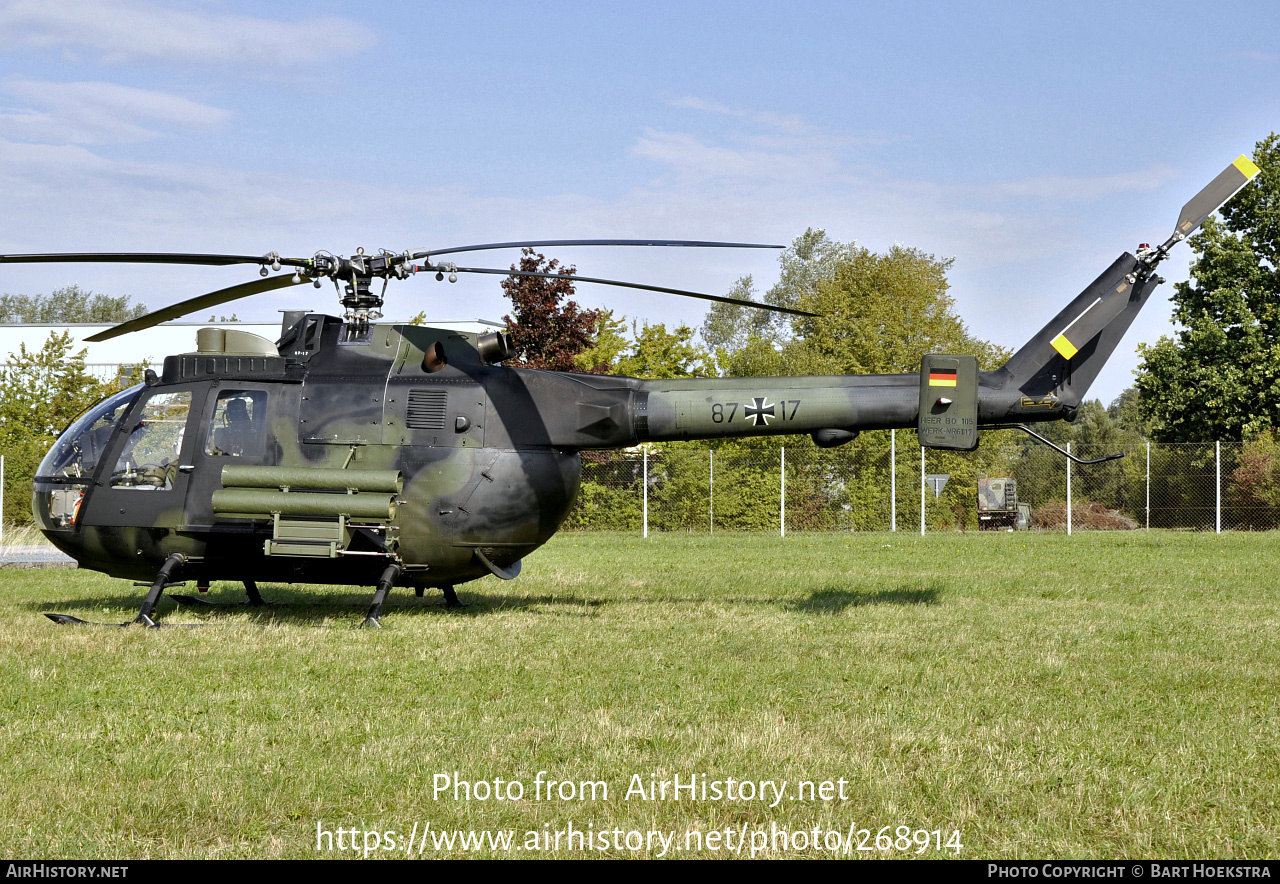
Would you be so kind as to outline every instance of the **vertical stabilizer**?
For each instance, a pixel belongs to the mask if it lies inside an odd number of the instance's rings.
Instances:
[[[1119,258],[1022,347],[996,374],[1005,376],[1002,386],[1016,388],[1024,397],[1039,398],[1054,395],[1067,407],[1077,407],[1161,278],[1149,273],[1138,258],[1127,252]]]
[[[1160,247],[1141,246],[1136,254],[1125,253],[1062,310],[1001,368],[989,375],[987,383],[1021,394],[1023,406],[1034,408],[1052,403],[1070,411],[1076,408],[1155,287],[1163,281],[1154,271],[1172,247],[1188,236],[1259,173],[1259,168],[1243,154],[1182,207],[1174,232]]]

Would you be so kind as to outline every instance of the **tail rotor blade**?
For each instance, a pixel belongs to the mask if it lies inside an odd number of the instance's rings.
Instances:
[[[1067,320],[1048,344],[1064,358],[1070,360],[1125,310],[1131,301],[1144,299],[1143,292],[1163,281],[1152,272],[1157,264],[1166,257],[1170,249],[1201,225],[1208,216],[1216,211],[1259,174],[1259,168],[1243,154],[1230,165],[1183,207],[1175,233],[1159,249],[1140,251],[1137,257],[1126,256],[1110,269],[1110,278],[1100,278],[1073,302],[1073,309],[1058,318]]]
[[[1183,237],[1188,236],[1196,229],[1214,212],[1227,202],[1241,189],[1259,174],[1260,169],[1248,157],[1241,155],[1211,182],[1182,207],[1175,231]]]
[[[310,277],[285,274],[257,280],[213,292],[183,301],[115,326],[85,339],[89,342],[100,342],[126,334],[145,329],[199,310],[217,306],[250,296],[312,281]]]

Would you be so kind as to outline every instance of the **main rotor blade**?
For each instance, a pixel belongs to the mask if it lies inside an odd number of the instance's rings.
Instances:
[[[514,248],[537,247],[606,246],[698,247],[735,248],[755,248],[780,249],[785,247],[778,245],[700,241],[642,239],[632,240],[616,239],[584,239],[580,240],[557,240],[523,241],[472,245],[439,249],[422,249],[411,254],[411,259],[416,260],[436,255],[475,251]]]
[[[1176,228],[1177,233],[1183,236],[1188,236],[1258,174],[1261,170],[1247,156],[1241,155],[1182,208]]]
[[[225,266],[237,264],[249,264],[266,265],[277,259],[282,265],[300,267],[307,266],[307,260],[264,256],[182,253],[48,253],[35,254],[0,255],[0,263],[133,263]]]
[[[575,282],[587,282],[671,294],[775,312],[804,316],[816,316],[820,314],[724,296],[713,295],[651,285],[566,274],[562,274],[528,271],[457,267],[453,268],[459,273],[477,273],[510,276],[520,276],[553,279],[563,279]]]
[[[296,283],[292,274],[282,274],[237,285],[183,301],[115,326],[85,339],[89,342],[99,342],[154,326],[199,310],[227,303],[239,299],[266,292],[313,281],[305,275]]]

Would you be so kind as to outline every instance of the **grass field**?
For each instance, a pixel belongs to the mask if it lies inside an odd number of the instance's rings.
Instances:
[[[1273,534],[860,535],[559,535],[509,584],[491,578],[459,589],[469,608],[457,613],[402,590],[392,596],[381,631],[356,630],[371,593],[320,587],[264,586],[264,595],[290,604],[261,617],[241,612],[195,615],[161,602],[166,622],[215,624],[202,630],[58,628],[39,615],[56,610],[103,622],[130,619],[144,590],[83,571],[0,571],[0,756],[0,854],[23,857],[308,857],[340,854],[317,848],[317,828],[393,831],[400,847],[411,831],[512,830],[519,846],[533,830],[676,832],[747,831],[868,829],[870,845],[882,826],[960,834],[962,857],[1274,857],[1280,855],[1280,725],[1276,640],[1280,594]],[[788,781],[785,800],[646,800],[623,797],[634,776]],[[518,802],[435,795],[438,774],[469,780],[518,780],[526,792]],[[555,781],[604,781],[610,792],[587,800],[534,797],[539,771]],[[795,783],[841,780],[845,798],[796,797]],[[589,855],[656,855],[661,849],[622,844]],[[762,855],[831,855],[782,845],[775,837]],[[213,592],[231,601],[243,593],[228,583]]]

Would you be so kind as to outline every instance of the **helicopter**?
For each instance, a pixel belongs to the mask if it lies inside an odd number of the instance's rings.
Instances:
[[[75,253],[2,255],[0,263],[104,262],[258,266],[260,278],[162,308],[87,339],[102,340],[245,297],[329,279],[339,291],[343,316],[287,310],[277,342],[235,329],[200,329],[194,352],[171,355],[141,383],[98,402],[69,425],[37,468],[31,501],[36,524],[52,543],[85,567],[149,587],[132,624],[159,626],[156,607],[165,590],[181,582],[242,581],[248,606],[265,605],[257,580],[375,587],[363,626],[379,627],[388,595],[397,586],[440,589],[447,605],[460,605],[455,586],[490,575],[507,581],[519,575],[524,559],[549,540],[572,509],[579,489],[582,451],[667,441],[804,433],[822,448],[844,445],[865,431],[915,427],[925,448],[974,450],[984,429],[1016,427],[1046,442],[1026,424],[1074,418],[1086,392],[1161,278],[1154,271],[1170,250],[1259,173],[1258,167],[1242,155],[1185,205],[1168,240],[1124,253],[996,370],[979,371],[975,356],[923,353],[919,373],[850,376],[641,380],[628,377],[523,369],[502,364],[518,355],[510,335],[378,322],[387,286],[424,272],[455,281],[458,274],[542,277],[635,288],[806,316],[805,311],[690,291],[553,272],[457,266],[452,255],[501,249],[567,246],[781,248],[759,244],[671,240],[542,240],[339,256],[322,251],[309,258],[187,253]],[[58,624],[83,624],[78,617],[49,613]],[[172,595],[179,603],[200,603],[196,597]]]

